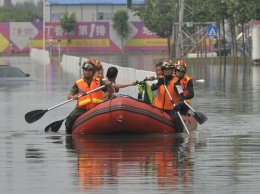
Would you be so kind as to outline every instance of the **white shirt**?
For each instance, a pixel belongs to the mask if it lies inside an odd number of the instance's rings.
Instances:
[[[109,96],[109,92],[104,92],[104,101],[106,101],[110,99]],[[115,94],[115,83],[112,83],[113,93],[112,95],[114,98]],[[106,77],[101,80],[105,81],[109,81],[107,77]]]

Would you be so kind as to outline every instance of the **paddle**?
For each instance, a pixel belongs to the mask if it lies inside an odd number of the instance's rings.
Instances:
[[[48,131],[57,132],[59,130],[63,122],[66,118],[63,119],[58,121],[56,121],[50,124],[45,128],[45,132],[50,132]]]
[[[208,118],[202,113],[200,112],[196,112],[188,103],[184,101],[185,105],[186,103],[186,106],[190,107],[188,108],[191,109],[194,114],[194,118],[196,119],[199,124],[202,124],[207,121]]]
[[[25,119],[27,123],[32,123],[40,119],[44,114],[50,110],[51,110],[65,104],[74,100],[77,100],[75,99],[72,99],[68,100],[56,105],[45,110],[37,110],[31,111],[25,114]],[[83,94],[78,96],[77,99],[88,94],[95,92],[105,87],[105,85],[101,86],[97,88]]]
[[[201,124],[202,124],[207,121],[208,118],[202,113],[200,112],[196,112],[188,103],[184,101],[185,105],[188,106],[189,109],[192,110],[193,114],[194,112],[194,117],[200,125]],[[177,88],[179,94],[183,93],[183,90],[180,85],[176,85],[175,87]]]
[[[177,113],[177,114],[181,121],[183,126],[185,129],[188,135],[189,134],[190,134],[185,123],[184,122],[178,110]],[[165,84],[164,83],[164,87],[173,105],[176,106],[167,88]]]

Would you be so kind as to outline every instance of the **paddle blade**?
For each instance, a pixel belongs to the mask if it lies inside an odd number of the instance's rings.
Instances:
[[[194,117],[200,125],[201,124],[202,124],[207,121],[208,118],[202,113],[200,112],[194,112]]]
[[[48,131],[57,132],[59,130],[62,124],[65,119],[61,119],[63,120],[56,121],[50,124],[45,128],[45,132],[50,132]]]
[[[36,110],[29,112],[25,114],[25,119],[27,123],[32,123],[40,119],[48,110]]]

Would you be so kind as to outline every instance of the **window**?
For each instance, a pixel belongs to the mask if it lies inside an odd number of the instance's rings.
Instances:
[[[111,18],[111,13],[107,13],[99,12],[97,15],[97,19],[100,20],[110,20]]]
[[[51,17],[51,21],[59,21],[59,19],[63,17],[63,13],[52,13]]]
[[[104,20],[110,20],[111,18],[111,13],[104,13]]]
[[[97,19],[99,20],[103,20],[104,16],[104,13],[103,12],[99,12],[97,15]]]

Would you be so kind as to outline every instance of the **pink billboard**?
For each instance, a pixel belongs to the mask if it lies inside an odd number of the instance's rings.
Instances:
[[[111,26],[110,22],[78,22],[76,25],[71,37],[71,41],[69,47],[69,51],[121,51],[122,47],[121,39]],[[0,52],[10,52],[10,44],[12,44],[15,52],[29,52],[31,48],[36,48],[43,49],[43,22],[0,22]],[[157,50],[167,50],[167,40],[163,38],[160,38],[145,27],[142,22],[129,22],[129,33],[127,39],[123,40],[124,50],[133,51],[144,50],[142,51]],[[51,49],[56,52],[60,46],[61,50],[67,50],[67,36],[65,32],[61,27],[59,22],[45,22],[45,46],[46,50]]]

